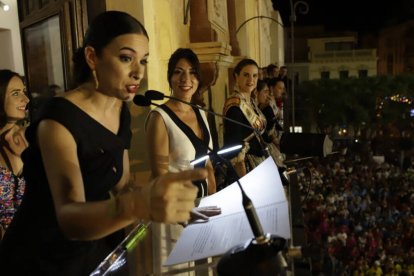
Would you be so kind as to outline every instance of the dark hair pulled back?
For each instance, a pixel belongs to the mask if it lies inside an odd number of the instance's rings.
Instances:
[[[258,64],[253,59],[249,59],[245,58],[247,59],[242,59],[236,66],[233,71],[233,76],[235,79],[236,75],[239,75],[242,69],[247,66],[249,65],[253,65],[259,68]]]
[[[74,64],[73,77],[75,85],[81,84],[92,78],[92,72],[86,61],[84,51],[86,46],[90,46],[94,48],[98,56],[100,56],[104,47],[105,48],[114,38],[124,34],[144,34],[148,39],[148,35],[143,25],[133,17],[127,13],[119,11],[107,11],[94,18],[89,26],[84,38],[83,46],[77,49],[74,54],[73,59]]]
[[[259,80],[258,79],[256,88],[257,92],[258,92],[262,91],[265,87],[266,85],[267,87],[267,82],[264,80]]]

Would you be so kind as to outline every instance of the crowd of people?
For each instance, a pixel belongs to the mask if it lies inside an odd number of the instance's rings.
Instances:
[[[315,271],[325,275],[412,275],[414,271],[414,209],[412,208],[414,200],[414,168],[411,164],[408,169],[403,170],[398,166],[386,162],[382,163],[377,162],[361,153],[353,151],[343,155],[333,155],[324,159],[316,159],[305,164],[311,171],[311,177],[300,174],[299,183],[302,193],[302,204],[307,232],[308,242],[323,248],[324,254],[320,257],[313,258],[313,266]]]

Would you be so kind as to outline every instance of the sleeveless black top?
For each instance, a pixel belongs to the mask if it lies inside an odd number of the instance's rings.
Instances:
[[[38,123],[44,119],[55,120],[64,126],[73,136],[77,145],[77,152],[85,190],[86,201],[96,201],[110,198],[109,192],[119,181],[123,172],[123,158],[124,150],[130,147],[131,134],[130,125],[130,113],[125,102],[122,107],[119,130],[116,135],[110,131],[71,102],[63,98],[57,97],[50,100],[40,112],[38,119],[30,125],[26,132],[26,137],[30,145],[23,153],[22,158],[24,162],[23,173],[27,181],[26,191],[20,208],[10,226],[0,247],[0,267],[10,269],[10,275],[89,275],[99,264],[116,246],[123,239],[120,231],[100,240],[90,241],[74,241],[66,239],[57,222],[55,211],[39,148],[36,141]]]

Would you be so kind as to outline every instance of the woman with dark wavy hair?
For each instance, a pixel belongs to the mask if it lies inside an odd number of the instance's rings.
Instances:
[[[200,157],[205,156],[212,147],[212,140],[205,112],[178,101],[171,99],[156,108],[150,113],[146,123],[146,134],[149,147],[149,156],[152,178],[170,172],[176,172],[192,168],[191,161]],[[189,48],[179,48],[171,55],[168,65],[167,78],[173,97],[189,102],[201,86],[200,63],[197,55]],[[160,248],[173,248],[183,229],[181,225],[154,224],[153,233],[154,262],[158,264],[154,273],[162,273],[167,269],[159,270],[163,261],[167,257]],[[198,190],[198,199],[216,192],[216,184],[212,163],[208,160],[197,164],[208,169],[208,176],[206,180],[194,182]],[[186,264],[177,266],[170,269],[184,268]]]
[[[27,147],[27,142],[24,136],[27,104],[30,102],[26,92],[26,88],[22,77],[17,73],[6,69],[0,70],[0,168],[0,241],[5,233],[13,218],[15,213],[20,205],[25,187],[25,181],[22,175],[23,162],[21,158],[21,154]]]
[[[181,102],[170,99],[164,104],[158,107],[151,112],[146,123],[147,136],[147,140],[149,147],[149,156],[152,174],[155,177],[169,171],[179,171],[186,167],[190,167],[190,161],[203,156],[212,148],[212,141],[205,112],[185,104]],[[171,91],[173,97],[180,99],[184,101],[191,102],[192,96],[197,93],[201,85],[200,64],[197,56],[191,49],[185,48],[178,48],[171,56],[168,65],[168,69],[167,76]],[[216,188],[213,168],[209,160],[203,165],[207,166],[209,173],[207,181],[202,181],[195,184],[198,188],[198,197],[202,197],[215,192]]]

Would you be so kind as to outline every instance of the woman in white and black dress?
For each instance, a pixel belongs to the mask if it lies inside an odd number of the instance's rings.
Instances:
[[[151,111],[146,123],[146,133],[152,177],[156,177],[165,173],[182,171],[191,168],[190,162],[199,157],[205,156],[212,147],[212,141],[205,112],[175,100],[171,99],[165,103]],[[197,55],[189,48],[179,48],[171,55],[168,65],[168,80],[173,97],[189,102],[194,94],[198,92],[201,80],[200,71],[200,65]],[[181,225],[153,225],[154,241],[159,244],[154,246],[154,249],[166,248],[168,252],[155,252],[154,257],[155,268],[160,267],[162,260],[170,251],[174,244],[174,240],[178,239],[182,229]],[[207,180],[194,182],[198,189],[198,198],[206,196],[216,191],[214,172],[211,162],[208,160],[200,166],[207,167],[208,175]]]
[[[156,108],[150,113],[146,123],[146,130],[148,141],[152,176],[155,177],[169,171],[180,171],[189,167],[190,161],[207,154],[208,150],[212,148],[212,141],[205,112],[175,100],[171,99],[164,104]],[[199,86],[201,80],[200,75],[199,61],[192,49],[180,48],[173,53],[168,64],[168,79],[173,97],[190,102],[194,93],[198,93]],[[214,172],[210,161],[207,161],[205,165],[209,172],[207,180],[203,183],[196,184],[199,189],[198,197],[202,197],[215,192],[215,183]]]

